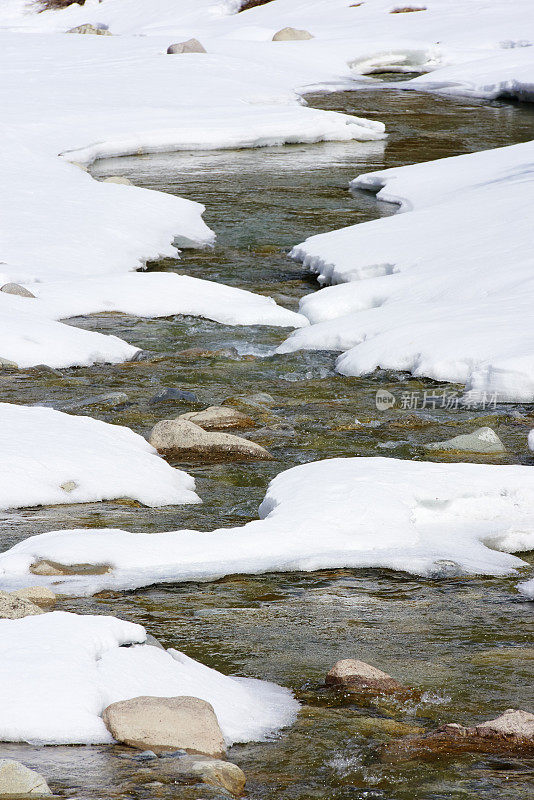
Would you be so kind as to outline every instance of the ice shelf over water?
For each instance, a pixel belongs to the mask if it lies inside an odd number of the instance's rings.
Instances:
[[[382,567],[434,577],[468,574],[505,575],[526,564],[512,553],[534,548],[534,470],[527,466],[499,466],[464,463],[427,463],[384,458],[340,458],[309,463],[283,472],[272,481],[260,509],[260,519],[243,526],[206,533],[191,530],[145,534],[111,529],[54,531],[29,538],[0,555],[0,589],[14,589],[28,584],[30,566],[43,559],[64,564],[109,564],[110,572],[101,575],[31,576],[31,580],[68,594],[90,594],[106,589],[125,590],[160,582],[209,580],[236,573],[256,574],[275,571],[309,571],[328,568]]]

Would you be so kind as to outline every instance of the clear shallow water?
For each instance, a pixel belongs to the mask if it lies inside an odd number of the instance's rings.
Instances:
[[[526,797],[532,784],[534,764],[506,758],[467,757],[458,761],[385,765],[380,758],[380,746],[387,738],[378,720],[386,718],[426,727],[447,721],[469,722],[490,717],[513,705],[532,710],[532,606],[517,595],[514,579],[471,578],[425,581],[383,570],[337,570],[319,573],[234,577],[209,584],[182,584],[62,602],[60,607],[87,613],[109,613],[146,625],[161,641],[226,672],[275,680],[296,690],[304,703],[298,723],[271,742],[235,747],[229,756],[247,772],[250,798],[411,799]],[[147,351],[147,360],[124,365],[65,370],[60,377],[27,372],[2,375],[2,401],[50,404],[56,408],[109,391],[125,391],[129,402],[114,409],[96,405],[78,411],[146,433],[157,420],[221,401],[232,395],[271,394],[275,405],[265,408],[250,436],[269,448],[277,460],[253,465],[184,465],[195,477],[204,505],[147,510],[135,504],[110,503],[21,510],[2,515],[4,546],[33,534],[57,528],[108,526],[147,531],[239,525],[254,517],[270,477],[295,464],[329,456],[378,455],[425,459],[422,444],[490,424],[509,448],[506,456],[469,458],[490,463],[534,463],[526,448],[526,434],[534,424],[533,407],[505,406],[480,412],[433,409],[379,412],[374,401],[378,387],[400,394],[460,388],[382,372],[365,379],[345,378],[333,372],[335,353],[311,353],[266,357],[288,332],[270,328],[236,328],[180,317],[148,321],[110,313],[73,320],[73,324],[119,335]],[[394,213],[395,209],[362,192],[348,193],[347,182],[361,172],[524,141],[532,136],[534,113],[528,106],[472,104],[393,90],[309,96],[309,104],[385,120],[390,136],[386,143],[337,143],[258,150],[176,154],[101,161],[91,170],[95,176],[126,175],[136,184],[181,195],[206,204],[205,220],[219,235],[214,250],[184,251],[181,258],[150,265],[240,286],[271,295],[279,302],[295,309],[301,296],[317,287],[314,279],[286,257],[287,250],[308,235]],[[148,764],[132,760],[124,748],[38,748],[4,745],[0,751],[37,767],[69,797],[214,797],[217,790],[176,786],[170,759]],[[420,706],[380,704],[360,707],[349,698],[318,691],[318,683],[335,660],[350,656],[361,658],[428,692]],[[196,392],[198,403],[151,405],[152,396],[171,385]],[[236,348],[233,356],[179,356],[180,351],[190,348]]]

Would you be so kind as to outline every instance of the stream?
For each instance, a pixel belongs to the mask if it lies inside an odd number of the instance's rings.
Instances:
[[[142,624],[166,646],[176,648],[222,672],[272,680],[293,689],[303,705],[296,724],[266,742],[234,746],[227,756],[245,771],[250,800],[439,800],[447,798],[522,800],[534,789],[534,761],[480,754],[427,762],[385,763],[379,749],[409,725],[427,729],[451,721],[467,724],[494,717],[511,707],[533,710],[532,606],[515,589],[519,576],[421,579],[384,569],[338,570],[231,577],[209,583],[168,584],[129,592],[60,600],[58,608],[84,613],[110,614]],[[364,378],[347,378],[334,372],[336,353],[309,352],[272,356],[273,350],[291,331],[267,327],[230,327],[197,318],[146,319],[107,313],[68,320],[73,325],[119,336],[144,350],[140,361],[50,372],[36,369],[4,374],[1,401],[45,405],[128,426],[146,437],[156,421],[225,401],[238,406],[258,393],[267,394],[253,411],[259,424],[246,435],[268,448],[275,460],[250,464],[176,464],[194,475],[203,504],[150,509],[130,501],[23,509],[1,513],[4,549],[29,536],[55,529],[113,527],[142,532],[229,527],[254,519],[270,478],[296,464],[336,456],[386,456],[423,460],[455,460],[453,455],[424,452],[423,444],[491,425],[507,447],[505,455],[465,455],[464,460],[503,464],[534,464],[525,440],[534,423],[533,406],[514,404],[478,409],[398,408],[380,412],[374,399],[379,388],[395,394],[458,391],[462,388],[382,370]],[[317,288],[316,280],[286,256],[291,247],[310,235],[393,214],[397,208],[361,191],[348,192],[348,181],[361,173],[531,140],[534,109],[526,104],[474,103],[389,88],[307,95],[309,105],[383,120],[390,137],[384,142],[344,142],[233,151],[187,152],[101,160],[90,169],[95,179],[121,174],[137,185],[196,200],[206,205],[205,221],[218,235],[214,249],[183,251],[180,258],[150,263],[148,269],[173,271],[249,289],[296,310],[301,297]],[[223,798],[229,796],[214,787],[177,785],[170,759],[140,762],[135,752],[121,746],[41,748],[4,743],[2,753],[42,772],[65,796],[75,798]],[[363,706],[345,693],[320,690],[321,680],[337,659],[357,657],[424,691],[419,703],[376,698]],[[158,393],[169,386],[195,392],[196,402],[151,402]],[[91,398],[122,391],[129,399],[119,405]],[[534,553],[521,555],[534,564]]]

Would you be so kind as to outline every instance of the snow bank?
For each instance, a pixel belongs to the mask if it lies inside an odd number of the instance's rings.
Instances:
[[[174,650],[165,651],[152,646],[138,646],[146,640],[146,632],[142,626],[106,616],[83,616],[61,611],[16,620],[0,620],[0,702],[2,709],[0,724],[0,741],[28,741],[34,744],[86,744],[109,743],[113,741],[101,718],[102,711],[111,703],[142,695],[163,696],[195,696],[210,702],[213,706],[227,744],[261,739],[278,728],[292,724],[299,706],[288,690],[267,682],[225,676]]]
[[[529,599],[534,601],[534,579],[524,582],[520,583],[518,586],[519,592]]]
[[[278,348],[280,353],[302,349],[347,350],[338,360],[337,369],[345,375],[365,375],[378,367],[403,370],[438,380],[465,383],[473,398],[484,393],[496,393],[500,401],[532,401],[534,397],[534,329],[526,323],[531,315],[534,291],[529,242],[532,234],[525,210],[534,203],[533,142],[489,151],[362,175],[351,186],[377,192],[378,199],[399,203],[405,213],[312,237],[293,249],[292,255],[318,275],[319,282],[338,284],[304,298],[300,310],[315,324],[294,334]]]
[[[191,476],[168,465],[142,437],[125,427],[108,424],[85,416],[73,416],[47,408],[20,406],[0,403],[1,450],[0,463],[0,509],[41,505],[91,502],[126,497],[132,498],[148,506],[201,502],[194,491],[195,483]]]
[[[534,469],[527,467],[412,462],[383,458],[352,458],[321,461],[299,466],[278,475],[270,485],[260,509],[260,519],[239,528],[222,529],[209,533],[188,530],[151,534],[131,533],[114,529],[57,531],[29,538],[0,555],[0,586],[5,590],[27,585],[30,566],[43,558],[64,564],[105,563],[113,567],[108,574],[50,578],[31,575],[33,582],[51,586],[63,593],[88,594],[107,589],[132,589],[154,583],[214,579],[229,574],[353,567],[379,567],[400,570],[423,576],[442,576],[464,574],[507,574],[525,563],[510,553],[534,547]]]

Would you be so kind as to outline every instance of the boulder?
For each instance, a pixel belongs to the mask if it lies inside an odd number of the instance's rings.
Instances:
[[[201,43],[196,38],[192,38],[186,41],[170,45],[167,50],[167,54],[175,54],[198,53],[205,53],[207,52]]]
[[[108,36],[112,35],[110,31],[107,28],[99,26],[95,26],[91,24],[83,24],[68,30],[67,33],[74,34],[104,35]]]
[[[389,760],[395,761],[414,758],[421,759],[434,759],[448,756],[455,757],[464,753],[512,754],[519,755],[534,753],[534,714],[521,710],[509,709],[495,719],[470,727],[465,727],[455,723],[448,724],[422,736],[411,737],[389,744],[384,750],[383,754]]]
[[[22,286],[16,283],[11,282],[3,285],[0,290],[2,292],[28,298],[35,298],[34,294]]]
[[[235,796],[241,795],[244,789],[246,781],[245,775],[239,767],[231,762],[200,756],[183,756],[172,761],[168,770],[172,775],[184,780],[188,780],[196,782],[200,781],[211,786],[221,787]]]
[[[326,685],[346,688],[350,690],[372,694],[396,694],[405,692],[409,690],[385,672],[364,662],[353,659],[344,659],[337,662],[329,672],[325,680]]]
[[[428,443],[423,446],[429,450],[475,452],[487,454],[496,453],[504,453],[506,450],[503,444],[495,432],[490,427],[481,427],[468,434],[462,434],[445,441]]]
[[[39,606],[27,599],[13,595],[4,591],[0,591],[0,618],[5,619],[20,619],[24,617],[44,613]]]
[[[150,399],[150,403],[154,404],[158,403],[173,402],[197,402],[197,397],[193,392],[172,387],[164,389]]]
[[[191,421],[179,418],[175,420],[164,420],[156,424],[150,434],[149,442],[158,452],[187,460],[219,461],[268,460],[272,458],[269,452],[259,445],[246,439],[231,434],[206,431]]]
[[[126,177],[122,176],[110,176],[106,178],[101,181],[105,183],[110,183],[122,185],[126,185],[133,186],[132,182]]]
[[[43,796],[52,795],[52,792],[43,777],[37,772],[26,767],[18,761],[3,758],[0,762],[0,796]]]
[[[17,369],[18,371],[18,365],[17,363],[3,357],[0,357],[0,368],[7,369]]]
[[[312,34],[305,30],[297,29],[290,27],[285,27],[274,34],[272,41],[292,41],[309,40],[315,38]]]
[[[40,607],[49,607],[55,605],[57,598],[54,592],[43,586],[31,586],[33,587],[22,588],[10,593],[12,597],[15,597],[32,603]]]
[[[199,698],[186,696],[174,697],[158,697],[142,696],[111,704],[103,711],[103,721],[114,738],[122,743],[145,750],[160,751],[183,749],[189,752],[203,754],[218,758],[225,754],[225,743],[213,707],[207,702]]]
[[[177,419],[182,419],[191,421],[205,430],[216,430],[236,428],[244,428],[253,427],[255,423],[251,418],[234,408],[221,406],[211,406],[199,412],[190,412],[182,415]]]

